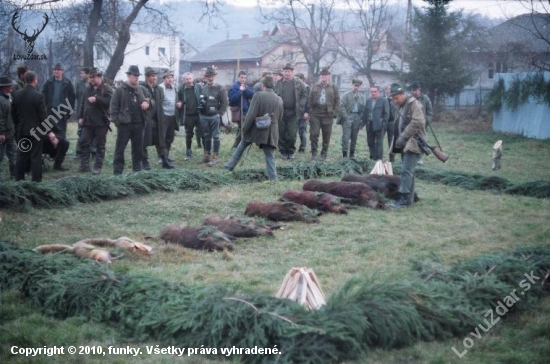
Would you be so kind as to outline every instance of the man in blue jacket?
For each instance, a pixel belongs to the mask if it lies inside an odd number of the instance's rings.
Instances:
[[[229,105],[230,107],[232,118],[232,122],[238,124],[237,134],[232,148],[236,148],[241,140],[241,122],[246,116],[250,102],[254,94],[254,92],[252,88],[246,84],[247,76],[246,72],[240,70],[237,81],[232,84],[228,92]]]

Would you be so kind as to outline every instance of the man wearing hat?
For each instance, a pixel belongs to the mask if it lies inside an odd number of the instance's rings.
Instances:
[[[82,95],[90,83],[90,67],[82,67],[80,73],[80,80],[76,84],[76,101],[77,115],[82,104],[81,103]],[[79,124],[77,134],[79,138],[78,139],[75,151],[75,155],[74,159],[80,160],[81,148],[81,144],[82,128]],[[97,151],[97,141],[93,140],[90,149],[93,158],[95,158]]]
[[[277,69],[272,72],[272,73],[275,83],[279,82],[283,77],[283,71],[281,69]]]
[[[166,161],[171,166],[167,166],[161,159],[164,168],[174,168],[171,164],[173,161],[169,157],[171,146],[175,138],[175,131],[179,131],[179,125],[176,119],[176,110],[180,110],[183,104],[178,98],[177,91],[173,85],[174,75],[172,71],[168,70],[163,73],[163,82],[159,86],[163,91],[164,96],[162,105],[163,115],[162,123],[164,124],[165,151]]]
[[[146,97],[150,98],[151,102],[150,106],[147,110],[148,121],[144,124],[144,136],[142,166],[144,170],[150,170],[151,166],[149,162],[147,147],[153,145],[155,146],[159,161],[163,168],[169,169],[173,168],[166,155],[166,125],[164,122],[164,112],[163,108],[164,98],[164,89],[157,85],[157,71],[150,67],[145,67],[145,71],[146,81],[138,83],[145,89]]]
[[[300,143],[298,151],[301,152],[305,152],[306,147],[307,143],[307,120],[302,116],[298,122],[298,132]],[[306,93],[309,98],[310,86],[306,82],[305,75],[302,73],[297,73],[295,76],[303,82],[306,89]],[[306,101],[306,105],[304,109],[304,115],[308,110],[308,105]]]
[[[362,116],[365,105],[365,96],[359,92],[359,89],[362,84],[362,81],[358,79],[352,79],[352,89],[348,92],[344,94],[342,98],[339,118],[339,122],[342,126],[342,153],[344,158],[348,156],[348,150],[349,152],[349,158],[355,158],[356,143],[362,121]]]
[[[42,182],[42,157],[44,140],[48,138],[54,147],[58,146],[59,140],[52,130],[58,129],[56,123],[51,123],[51,131],[49,126],[44,123],[47,116],[45,106],[44,95],[36,90],[38,83],[38,77],[36,73],[32,71],[28,71],[25,75],[25,87],[17,91],[13,94],[12,108],[12,115],[15,128],[15,138],[18,142],[19,151],[17,155],[16,166],[16,181],[25,180],[25,174],[30,165],[31,174],[33,182]]]
[[[426,120],[426,128],[430,127],[433,117],[433,111],[432,104],[428,96],[422,93],[421,87],[418,81],[413,81],[411,84],[412,97],[413,95],[421,103],[423,107]]]
[[[109,115],[109,108],[113,93],[113,89],[102,81],[102,72],[97,68],[92,68],[89,72],[89,84],[82,92],[81,103],[78,112],[78,124],[82,129],[82,133],[79,140],[81,149],[80,158],[80,165],[79,172],[85,173],[90,172],[90,150],[93,142],[95,139],[97,150],[92,174],[99,174],[102,168],[105,155],[106,139],[110,124]]]
[[[283,115],[283,119],[279,126],[279,143],[278,147],[281,154],[282,159],[294,159],[296,149],[295,145],[298,127],[298,120],[304,117],[307,98],[307,93],[306,88],[303,82],[293,76],[294,67],[288,62],[283,68],[283,78],[275,84],[275,92],[283,101],[284,110]]]
[[[113,171],[115,175],[122,174],[125,163],[124,155],[125,149],[129,141],[131,142],[132,166],[133,171],[141,171],[142,167],[144,135],[144,126],[148,121],[148,116],[146,112],[150,107],[152,102],[146,93],[146,89],[138,84],[140,73],[137,65],[131,65],[126,73],[127,75],[127,81],[121,86],[115,89],[110,105],[111,119],[118,129],[113,164]]]
[[[66,139],[66,135],[67,121],[70,117],[75,107],[75,101],[76,97],[74,88],[72,83],[64,74],[62,63],[56,63],[53,68],[53,73],[54,75],[45,82],[42,88],[42,93],[44,94],[48,116],[54,116],[58,120],[57,125],[59,129],[59,136],[64,139]],[[70,109],[71,113],[67,112],[67,108]]]
[[[261,79],[263,92],[258,92],[254,94],[248,111],[242,125],[243,135],[241,140],[229,162],[223,166],[232,172],[240,159],[244,151],[250,144],[254,143],[258,145],[264,152],[267,174],[270,181],[277,181],[276,164],[274,154],[275,149],[277,148],[279,135],[278,126],[281,122],[283,117],[283,101],[273,90],[275,84],[273,76],[267,75]],[[256,124],[256,119],[264,116],[269,115],[271,119],[271,124],[266,128],[258,128]]]
[[[219,128],[222,115],[227,111],[228,105],[228,98],[226,88],[213,81],[217,73],[216,72],[214,66],[207,68],[204,74],[204,78],[206,82],[201,88],[199,99],[199,108],[201,128],[203,135],[204,148],[205,152],[202,162],[212,166],[216,165],[218,161],[218,155],[220,147],[220,135]]]
[[[14,137],[15,129],[11,112],[11,93],[16,84],[8,74],[4,76],[0,77],[0,166],[5,154],[6,156],[7,154],[10,177],[11,179],[15,179],[15,171],[17,148]]]
[[[323,67],[320,73],[320,81],[313,86],[310,93],[308,102],[310,113],[305,115],[309,117],[310,127],[310,136],[312,160],[317,160],[318,142],[319,136],[322,131],[322,146],[320,160],[325,160],[327,155],[330,142],[333,120],[339,113],[340,105],[340,101],[339,90],[334,85],[330,84],[330,72],[328,67]]]
[[[367,137],[367,142],[369,150],[370,159],[376,161],[383,159],[383,144],[385,132],[390,113],[389,104],[388,100],[385,98],[380,96],[380,90],[379,86],[371,85],[370,90],[370,97],[366,102],[363,118],[363,125],[366,125]]]
[[[393,152],[398,153],[402,153],[402,164],[401,181],[399,189],[399,196],[394,203],[389,207],[396,208],[402,208],[413,204],[414,188],[414,175],[416,166],[421,156],[421,150],[415,137],[417,137],[425,140],[426,136],[425,125],[425,118],[422,104],[413,96],[406,95],[404,87],[401,84],[395,83],[391,85],[390,94],[394,103],[399,108],[396,112],[395,127],[395,133],[396,133]]]

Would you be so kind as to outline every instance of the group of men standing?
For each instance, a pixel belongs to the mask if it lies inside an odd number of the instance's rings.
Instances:
[[[12,81],[11,77],[7,75],[0,77],[0,163],[7,154],[9,166],[10,178],[18,181],[25,179],[25,173],[30,172],[32,181],[40,182],[42,178],[42,155],[47,154],[54,159],[53,169],[59,171],[67,170],[63,164],[69,145],[66,135],[67,122],[72,114],[75,103],[75,95],[73,85],[63,74],[63,67],[59,63],[54,65],[53,70],[54,75],[45,82],[40,93],[37,89],[39,80],[37,74],[24,66],[19,66],[17,70],[18,76],[17,82]]]
[[[113,174],[122,174],[125,165],[124,154],[127,144],[131,143],[132,171],[151,170],[147,147],[155,146],[159,164],[168,169],[173,168],[170,150],[180,123],[185,127],[186,161],[191,160],[193,135],[197,134],[204,150],[202,162],[212,166],[217,164],[219,156],[221,119],[229,106],[233,120],[239,127],[233,147],[235,154],[224,167],[233,171],[245,148],[254,142],[264,150],[269,180],[277,180],[274,152],[278,147],[282,159],[295,159],[296,139],[300,137],[299,153],[305,151],[307,124],[310,128],[311,160],[325,160],[328,153],[334,117],[342,127],[342,157],[355,157],[359,131],[365,126],[370,159],[375,160],[383,159],[383,144],[386,134],[392,162],[395,153],[403,153],[403,166],[401,195],[396,204],[405,206],[411,204],[414,191],[414,168],[422,160],[416,137],[425,138],[425,131],[432,119],[432,108],[429,99],[423,95],[417,82],[412,83],[412,95],[405,95],[405,91],[398,83],[386,88],[384,98],[378,86],[370,86],[370,97],[366,99],[359,90],[363,81],[353,79],[351,90],[340,99],[339,89],[330,83],[330,70],[326,67],[321,70],[318,82],[311,87],[306,84],[302,73],[294,77],[292,64],[286,64],[281,71],[266,73],[252,89],[247,83],[247,74],[241,70],[229,90],[214,82],[216,67],[207,68],[200,83],[189,73],[183,74],[183,84],[176,91],[173,72],[167,71],[163,74],[163,83],[157,84],[157,71],[149,67],[145,67],[145,81],[139,82],[140,72],[137,66],[131,65],[126,73],[127,81],[115,90],[104,83],[101,71],[96,68],[83,68],[82,82],[77,87],[78,101],[77,120],[81,131],[78,142],[79,172],[100,174],[104,162],[106,139],[112,121],[118,130],[113,161]],[[33,181],[41,181],[42,153],[50,154],[54,159],[54,170],[67,170],[62,166],[69,144],[66,137],[67,121],[72,113],[76,97],[72,84],[63,74],[63,66],[56,64],[53,71],[54,75],[44,83],[41,93],[36,90],[38,79],[36,73],[19,67],[17,84],[8,76],[0,77],[0,160],[7,154],[11,178],[23,180],[26,172],[31,171]],[[24,139],[32,140],[28,150],[21,144],[18,152],[15,143]],[[94,167],[90,168],[92,144],[96,146]],[[71,113],[59,112],[64,105]],[[258,119],[268,123],[266,128]]]

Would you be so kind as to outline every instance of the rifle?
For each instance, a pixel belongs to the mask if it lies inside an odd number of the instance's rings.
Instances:
[[[440,150],[436,147],[431,146],[423,139],[418,135],[413,136],[417,141],[418,145],[424,154],[429,155],[433,153],[435,157],[441,161],[441,162],[446,163],[450,156],[446,154]]]

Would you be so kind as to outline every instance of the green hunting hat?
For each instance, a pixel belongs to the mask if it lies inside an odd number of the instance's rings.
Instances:
[[[126,74],[131,74],[136,76],[140,76],[141,75],[139,70],[138,66],[134,65],[130,65],[128,71],[127,70]]]
[[[419,89],[421,88],[420,83],[418,81],[415,81],[411,82],[411,88],[412,90]]]
[[[145,67],[145,71],[144,69],[145,75],[146,77],[149,76],[156,74],[158,74],[158,72],[151,67]]]
[[[362,85],[363,81],[358,79],[353,79],[352,82],[352,84],[356,85],[360,85],[358,86]]]
[[[162,78],[163,76],[163,80],[166,77],[170,76],[174,76],[174,73],[172,71],[168,70],[164,72]]]
[[[283,76],[283,74],[281,70],[279,69],[275,70],[272,72],[275,76],[275,74],[278,75]]]
[[[62,70],[64,69],[62,64],[58,62],[58,63],[55,64],[53,68],[55,70]]]
[[[101,70],[98,68],[94,67],[90,69],[89,74],[90,77],[99,76],[103,76],[103,74]]]
[[[212,67],[208,67],[205,72],[204,75],[205,76],[213,76],[217,75],[217,73],[213,65]]]
[[[320,72],[320,75],[329,75],[330,73],[330,71],[328,67],[323,67]]]
[[[283,68],[283,70],[287,69],[294,70],[294,67],[289,63],[287,63]]]
[[[401,84],[397,83],[393,83],[390,88],[390,96],[393,96],[402,93],[406,92],[405,91],[404,87]]]
[[[17,83],[13,82],[13,81],[9,75],[5,75],[1,77],[0,78],[0,87],[14,86]]]

